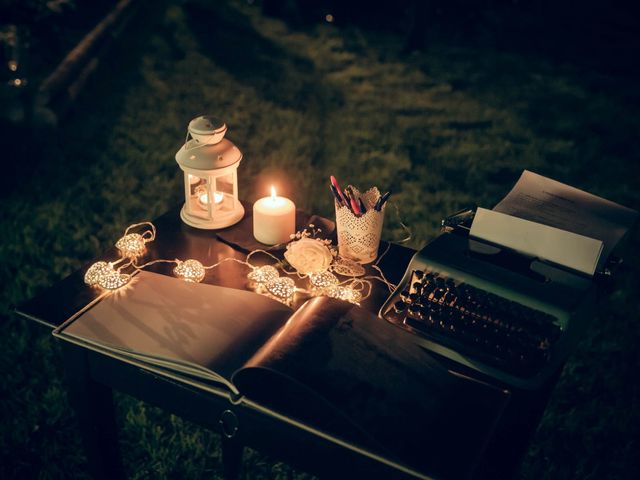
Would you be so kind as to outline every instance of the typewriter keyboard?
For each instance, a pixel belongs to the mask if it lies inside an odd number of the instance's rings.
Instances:
[[[555,317],[477,288],[433,272],[414,270],[407,285],[393,300],[392,306],[383,314],[387,319],[416,331],[436,342],[460,353],[477,359],[503,371],[521,376],[532,376],[547,362],[552,346],[562,332]]]

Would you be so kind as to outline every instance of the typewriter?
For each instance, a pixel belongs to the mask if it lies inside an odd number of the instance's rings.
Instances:
[[[469,238],[468,229],[473,214],[471,210],[461,219],[443,219],[444,232],[414,256],[397,288],[381,307],[380,317],[414,334],[415,341],[428,350],[512,386],[531,389],[539,387],[561,366],[590,319],[595,295],[593,279],[522,254]]]

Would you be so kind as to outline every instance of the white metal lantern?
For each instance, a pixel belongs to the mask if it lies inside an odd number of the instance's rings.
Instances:
[[[186,224],[203,229],[220,229],[234,224],[240,221],[244,215],[244,209],[238,198],[237,172],[242,156],[241,151],[230,141],[224,137],[227,127],[225,123],[211,116],[200,116],[189,122],[186,142],[176,154],[176,161],[184,173],[185,203],[181,211],[181,218]]]

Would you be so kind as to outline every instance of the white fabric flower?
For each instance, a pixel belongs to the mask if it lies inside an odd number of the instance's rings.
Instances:
[[[302,238],[289,244],[284,255],[289,264],[300,273],[307,275],[311,273],[327,271],[333,260],[333,256],[330,250],[321,240],[308,238]]]

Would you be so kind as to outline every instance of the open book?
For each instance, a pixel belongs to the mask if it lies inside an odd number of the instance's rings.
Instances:
[[[53,333],[56,337],[125,359],[129,358],[171,372],[224,386],[232,393],[279,412],[329,434],[437,476],[464,477],[473,469],[509,399],[509,392],[450,370],[414,342],[413,336],[365,310],[349,303],[325,297],[312,298],[295,311],[276,301],[252,292],[202,284],[187,283],[171,277],[142,271],[125,291],[111,293],[76,318],[67,322]]]

